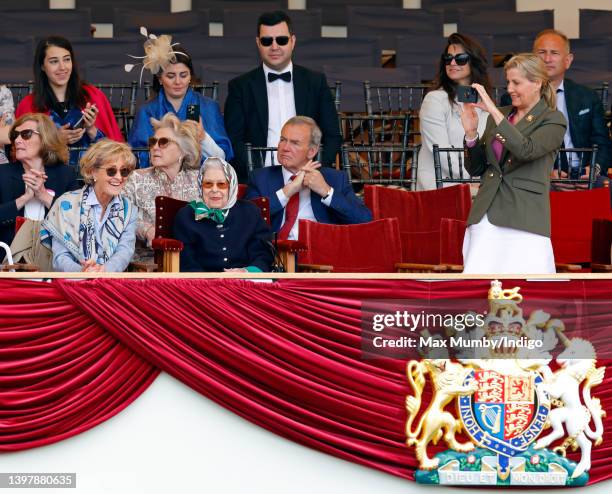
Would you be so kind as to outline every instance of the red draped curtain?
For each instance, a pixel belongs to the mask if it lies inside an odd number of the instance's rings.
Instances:
[[[132,280],[58,281],[47,283],[0,279],[0,452],[24,449],[54,442],[91,428],[122,410],[141,394],[161,370],[169,373],[202,394],[239,415],[279,435],[335,456],[412,480],[417,461],[405,444],[405,396],[409,393],[403,361],[390,359],[361,359],[361,303],[368,299],[394,299],[487,298],[488,280],[429,282],[402,280],[282,280],[272,284],[230,280]],[[520,286],[525,299],[568,298],[601,302],[592,318],[604,331],[608,326],[612,281],[589,280],[565,282],[504,282],[505,287]],[[604,445],[594,448],[590,483],[612,478],[612,469],[608,464],[611,412],[605,420]],[[608,377],[595,391],[605,410],[612,411],[612,378]]]

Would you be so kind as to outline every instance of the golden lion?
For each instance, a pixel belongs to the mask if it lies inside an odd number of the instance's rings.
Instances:
[[[436,445],[444,433],[444,439],[450,448],[462,452],[472,451],[474,447],[472,442],[460,443],[455,439],[455,434],[461,431],[462,423],[449,412],[444,410],[447,404],[459,396],[465,396],[474,393],[477,388],[477,383],[473,379],[464,385],[470,369],[446,359],[425,359],[421,361],[409,361],[407,368],[407,376],[414,394],[406,396],[406,406],[408,417],[406,425],[407,446],[415,446],[416,456],[421,469],[430,470],[436,468],[440,461],[436,458],[429,458],[427,454],[427,445],[432,441]],[[422,393],[426,380],[425,373],[430,375],[433,388],[433,396],[427,409],[422,415],[415,430],[412,430],[413,423],[420,410]]]

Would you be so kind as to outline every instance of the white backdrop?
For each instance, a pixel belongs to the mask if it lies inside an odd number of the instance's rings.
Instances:
[[[248,422],[206,399],[166,374],[162,374],[143,395],[116,417],[83,434],[49,446],[21,452],[0,455],[0,472],[77,472],[77,489],[36,489],[36,493],[129,494],[236,493],[296,494],[367,493],[402,494],[427,491],[423,486],[315,451],[279,437]],[[610,481],[585,489],[586,494],[602,494],[611,488]],[[445,488],[444,494],[465,494],[465,489]],[[3,492],[26,492],[21,490],[3,488]],[[478,489],[482,494],[500,491]]]

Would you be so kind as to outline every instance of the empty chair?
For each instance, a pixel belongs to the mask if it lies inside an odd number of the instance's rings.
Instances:
[[[97,23],[114,23],[114,8],[121,8],[147,11],[170,12],[171,8],[171,0],[157,0],[153,2],[149,0],[76,0],[76,8],[90,8],[91,12],[92,22]]]
[[[419,83],[421,79],[420,67],[416,66],[407,66],[400,69],[389,69],[378,67],[359,67],[344,65],[324,65],[323,70],[330,84],[332,80],[342,82],[342,95],[339,108],[339,111],[346,112],[364,112],[364,94],[363,81],[368,80],[375,84],[380,83]]]
[[[50,9],[49,0],[20,0],[17,5],[12,2],[0,2],[0,11],[11,10],[15,10],[18,6],[19,10],[37,10]]]
[[[349,37],[360,36],[370,36],[375,35],[381,37],[381,48],[386,49],[395,49],[395,36],[409,32],[414,35],[443,36],[443,22],[441,13],[428,12],[420,10],[377,6],[369,7],[348,6],[348,20],[347,24]]]
[[[396,60],[396,68],[402,68],[415,65],[421,67],[421,76],[422,80],[433,80],[436,74],[440,56],[443,53],[446,46],[446,38],[441,35],[414,35],[407,33],[401,36],[397,36],[395,40]]]
[[[432,86],[425,84],[376,84],[366,80],[363,84],[364,88],[365,109],[367,114],[379,114],[410,113],[417,112],[426,93]]]
[[[105,38],[79,37],[70,39],[76,58],[83,63],[89,61],[108,62],[123,70],[125,63],[137,63],[127,55],[142,56],[142,47],[144,38],[139,35],[126,38]],[[138,76],[135,68],[130,75],[130,80]],[[100,81],[103,82],[111,82],[109,81]]]
[[[83,64],[79,66],[82,78],[93,84],[128,84],[134,81],[138,82],[139,75],[139,71],[133,70],[129,73],[125,71],[123,65],[112,61],[102,61],[89,59]]]
[[[465,161],[464,148],[441,148],[435,143],[433,147],[434,167],[437,189],[452,185],[472,183],[480,183],[480,178],[470,176],[464,166]]]
[[[352,146],[374,146],[386,144],[392,145],[407,146],[410,132],[410,124],[411,120],[410,115],[406,114],[400,115],[341,115],[339,118],[343,142]]]
[[[190,35],[184,35],[176,39],[187,50],[194,61],[209,65],[215,65],[242,66],[241,74],[253,68],[260,63],[254,35],[235,37],[206,37]],[[204,75],[204,79],[210,79]]]
[[[380,67],[381,63],[381,55],[380,40],[375,37],[356,37],[354,38],[316,38],[302,39],[297,43],[293,58],[294,63],[300,64],[312,69],[319,70],[326,65]]]
[[[516,11],[516,0],[488,0],[484,2],[480,0],[421,0],[421,8],[431,11],[442,12],[445,23],[457,23],[459,19],[459,15],[460,11],[479,11],[483,10],[498,11]]]
[[[224,108],[225,101],[227,96],[227,86],[229,81],[245,72],[245,65],[217,65],[204,63],[199,65],[200,69],[201,78],[207,81],[219,82],[217,100],[221,108]]]
[[[0,51],[0,65],[3,71],[8,67],[16,66],[21,67],[27,66],[31,67],[33,58],[34,48],[34,38],[31,36],[21,36],[17,35],[5,36],[0,33],[0,45],[2,48]],[[6,82],[3,76],[0,76],[0,82]]]
[[[323,271],[365,273],[383,273],[396,272],[402,256],[398,222],[397,218],[388,218],[361,224],[341,225],[324,224],[307,220],[300,220],[299,228],[300,236],[299,241],[305,244],[306,250],[298,255],[298,271]]]
[[[43,37],[56,34],[69,38],[91,35],[91,12],[87,9],[50,9],[44,10],[4,11],[0,17],[0,33],[7,35],[39,36]]]
[[[592,245],[593,220],[599,218],[612,219],[612,215],[610,207],[610,194],[608,188],[598,188],[590,190],[562,192],[550,192],[551,220],[551,239],[556,263],[575,264],[591,263]]]
[[[209,19],[207,11],[189,11],[176,13],[133,10],[122,8],[116,8],[113,25],[113,34],[115,37],[120,36],[132,36],[140,34],[140,26],[145,26],[149,32],[157,35],[164,34],[178,35],[183,34],[196,34],[208,36],[209,32]]]
[[[252,13],[253,24],[248,34],[255,33],[256,23],[256,18],[263,12],[289,8],[287,0],[248,1],[244,0],[191,0],[191,6],[192,10],[208,9],[210,13],[210,18],[211,22],[224,22],[223,10],[228,8],[250,10]]]
[[[554,28],[553,10],[546,10],[527,12],[506,11],[506,12],[481,10],[469,12],[460,12],[457,31],[476,36],[484,34],[494,36],[494,48],[496,53],[505,53],[519,51],[518,35],[529,36],[548,28]]]
[[[590,166],[594,163],[597,163],[597,144],[589,148],[561,148],[553,166],[553,170],[556,178],[551,179],[551,186],[552,190],[559,190],[581,188],[592,189],[595,185],[600,173],[599,166]]]
[[[612,219],[593,219],[592,242],[591,268],[593,272],[604,272],[608,273],[612,272],[612,260],[611,256],[612,250]]]
[[[22,83],[11,83],[5,84],[7,88],[11,90],[13,96],[13,100],[15,108],[16,108],[24,97],[29,94],[33,92],[33,88],[34,86],[33,81]],[[4,72],[3,75],[4,78]]]
[[[127,139],[135,116],[136,109],[137,95],[139,87],[137,81],[132,81],[134,82],[121,84],[120,83],[102,84],[96,84],[96,87],[104,92],[112,108],[113,112],[123,136]]]
[[[570,71],[573,70],[588,72],[602,71],[603,70],[612,71],[612,53],[610,49],[612,45],[612,27],[609,32],[609,37],[605,38],[591,39],[583,39],[571,40],[570,45],[574,57]]]
[[[400,8],[403,7],[403,0],[352,0],[348,1],[344,0],[308,0],[307,5],[308,8],[320,8],[322,11],[322,20],[324,25],[338,25],[345,26],[348,22],[348,6],[390,7]]]
[[[375,219],[397,217],[399,221],[403,256],[401,261],[405,263],[427,264],[433,267],[441,264],[440,255],[441,247],[441,219],[446,218],[466,222],[471,205],[469,186],[465,185],[459,185],[442,189],[415,192],[411,192],[385,187],[366,185],[364,189],[364,198],[366,205],[370,208]],[[457,262],[457,255],[452,260]]]
[[[223,36],[242,36],[255,31],[257,16],[265,11],[258,11],[254,14],[253,9],[235,8],[229,8],[223,10]],[[307,10],[293,10],[288,12],[291,19],[293,32],[299,40],[309,37],[321,37],[321,13],[320,9],[309,9]]]
[[[352,146],[344,143],[341,150],[341,163],[350,180],[357,188],[365,184],[377,184],[402,186],[410,190],[415,190],[418,170],[418,151],[421,146],[408,146],[383,144],[373,145]]]
[[[598,38],[608,36],[610,36],[611,32],[610,26],[612,25],[612,11],[608,10],[579,9],[580,35],[580,39],[591,38]]]

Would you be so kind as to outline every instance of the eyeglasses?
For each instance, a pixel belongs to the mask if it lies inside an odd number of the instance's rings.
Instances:
[[[34,134],[40,135],[40,132],[37,131],[32,129],[25,129],[20,131],[14,130],[10,131],[9,136],[10,142],[14,142],[20,135],[23,140],[29,140],[32,136]]]
[[[276,40],[276,43],[280,46],[284,46],[288,44],[290,37],[288,36],[276,36],[278,37],[262,36],[264,37],[259,37],[260,43],[263,47],[268,47],[272,45],[274,40]]]
[[[148,140],[148,146],[149,148],[153,148],[156,144],[158,145],[160,149],[164,149],[171,143],[176,143],[176,141],[166,137],[157,138],[155,137],[150,137]]]
[[[229,188],[229,182],[225,181],[223,182],[203,181],[202,184],[202,188],[205,189],[211,189],[215,186],[220,190],[225,190]]]
[[[105,170],[108,177],[115,177],[118,171],[122,178],[127,178],[130,174],[132,171],[130,168],[124,167],[118,169],[116,166],[109,166],[111,167],[101,168],[101,169]]]
[[[470,55],[467,53],[461,53],[453,56],[453,55],[447,53],[442,56],[442,60],[444,61],[445,65],[450,65],[453,60],[455,60],[456,64],[460,66],[466,65],[470,59]]]

